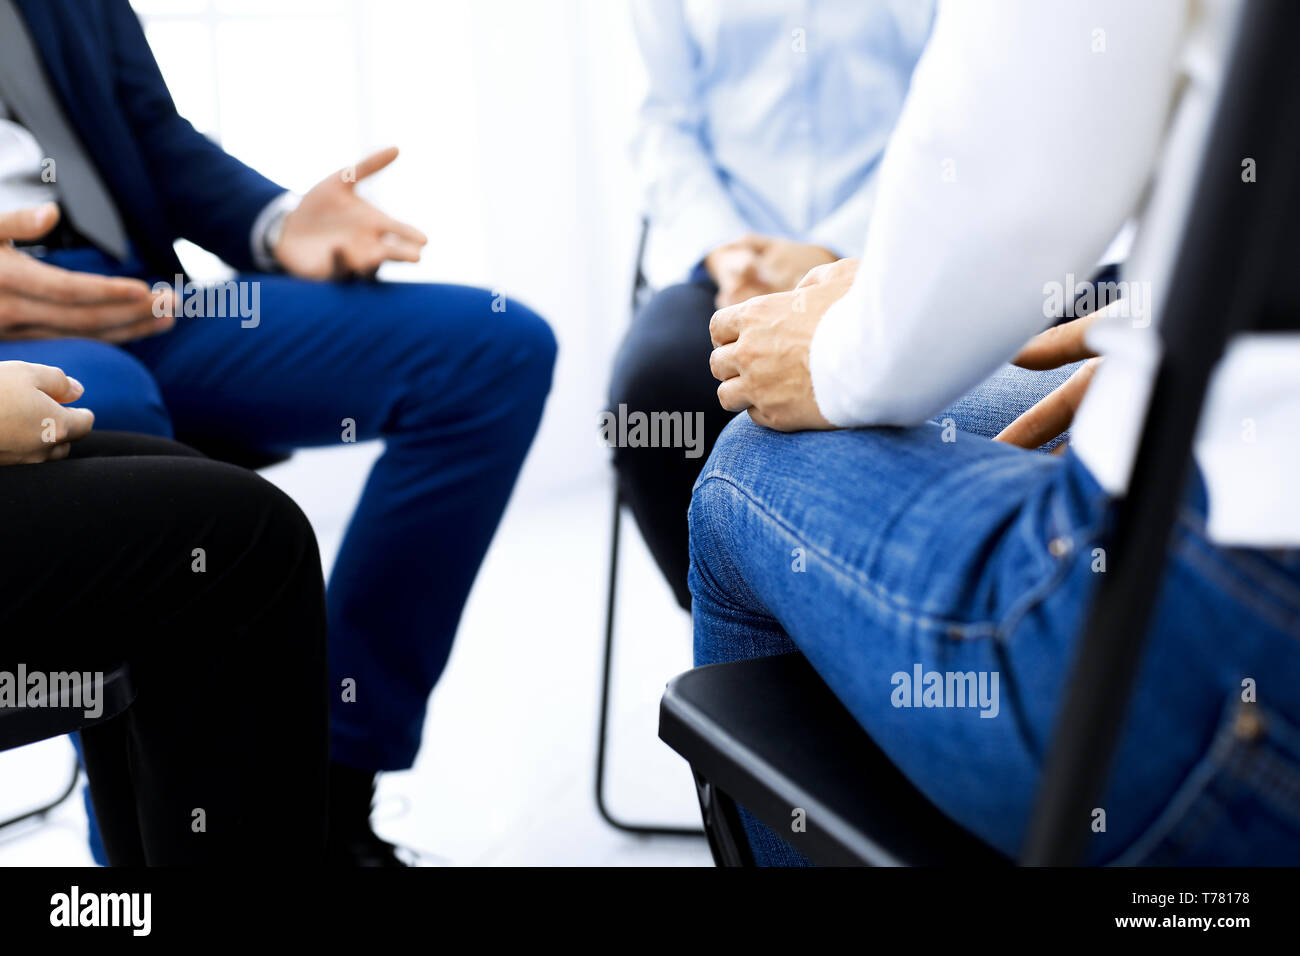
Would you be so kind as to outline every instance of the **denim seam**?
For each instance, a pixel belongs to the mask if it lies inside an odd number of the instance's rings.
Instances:
[[[1300,587],[1293,588],[1285,579],[1268,569],[1248,566],[1225,550],[1214,545],[1206,538],[1203,525],[1192,512],[1183,512],[1179,517],[1179,523],[1187,534],[1187,540],[1175,544],[1176,551],[1222,588],[1285,633],[1294,631],[1296,618],[1300,615]],[[1290,602],[1291,606],[1285,609],[1272,604],[1259,604],[1256,591],[1265,591],[1277,602],[1283,604]],[[1203,549],[1210,549],[1221,564],[1203,554]],[[1224,563],[1233,574],[1225,573]]]
[[[1241,747],[1229,754],[1224,766],[1225,772],[1257,794],[1279,813],[1300,827],[1300,812],[1297,808],[1297,802],[1300,797],[1300,770],[1263,746],[1257,745],[1249,749]]]
[[[711,598],[732,611],[753,615],[751,608],[763,606],[735,568],[731,568],[728,577],[732,579],[729,584],[731,590],[740,591],[749,603],[748,607],[733,599],[731,592],[718,579],[714,569],[709,567],[707,562],[702,564],[696,561],[697,574],[712,591]],[[724,541],[713,509],[709,509],[707,516],[712,536],[715,541]],[[725,541],[725,550],[730,551],[733,544],[729,538]],[[701,478],[697,482],[697,487],[703,484],[705,479]]]
[[[1213,790],[1216,780],[1255,793],[1278,808],[1277,812],[1300,824],[1300,814],[1292,810],[1292,803],[1280,798],[1292,794],[1300,782],[1300,773],[1285,761],[1267,752],[1268,740],[1275,740],[1280,746],[1293,741],[1294,734],[1276,712],[1266,709],[1263,721],[1265,740],[1243,742],[1233,728],[1240,706],[1230,694],[1210,744],[1192,768],[1176,787],[1171,797],[1147,829],[1138,835],[1130,845],[1115,856],[1107,865],[1158,865],[1173,851],[1197,844],[1209,827],[1222,818],[1226,805],[1224,795]],[[1273,777],[1257,769],[1266,754],[1270,765],[1278,764],[1291,785],[1284,789],[1274,784]]]

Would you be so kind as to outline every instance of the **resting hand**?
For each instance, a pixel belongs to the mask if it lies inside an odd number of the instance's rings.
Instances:
[[[760,296],[715,312],[709,325],[714,348],[709,364],[714,377],[722,382],[718,389],[719,403],[730,412],[748,409],[755,423],[783,431],[833,428],[819,411],[813,393],[809,363],[809,349],[813,334],[825,311],[850,289],[858,260],[842,260],[811,270],[793,291]]]
[[[372,277],[383,262],[390,261],[417,262],[427,239],[421,231],[389,216],[356,194],[355,184],[388,166],[399,154],[394,146],[373,154],[354,166],[343,169],[324,179],[304,195],[299,205],[285,218],[283,228],[273,251],[274,257],[285,270],[299,277],[315,279],[339,279],[357,276]]]
[[[69,443],[86,436],[93,426],[93,412],[82,408],[65,408],[62,403],[72,402],[80,398],[84,390],[78,381],[67,376],[59,368],[16,361],[0,362],[0,465],[36,463],[67,457],[70,449]]]
[[[794,289],[810,270],[838,261],[836,255],[825,248],[812,244],[782,239],[769,239],[759,253],[758,270],[760,279],[772,293]]]
[[[755,234],[747,234],[712,251],[705,259],[706,269],[719,287],[714,306],[720,309],[740,303],[754,296],[791,290],[810,269],[836,260],[834,254],[819,246]]]
[[[995,440],[1028,449],[1034,449],[1064,433],[1070,426],[1101,360],[1087,345],[1086,334],[1091,325],[1123,306],[1123,302],[1116,302],[1080,318],[1050,328],[1032,338],[1012,360],[1013,364],[1031,370],[1053,369],[1082,360],[1088,360],[1063,383],[1025,412],[996,436]],[[1055,451],[1060,452],[1066,446],[1062,445]]]
[[[169,290],[155,294],[145,282],[131,278],[101,276],[64,270],[42,262],[14,247],[12,240],[34,240],[46,235],[58,221],[59,209],[54,203],[0,214],[0,339],[8,340],[80,337],[118,344],[165,331],[172,326],[173,295]]]

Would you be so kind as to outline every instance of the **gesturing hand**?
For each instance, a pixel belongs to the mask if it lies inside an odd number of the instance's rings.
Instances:
[[[709,325],[714,348],[709,363],[713,376],[722,382],[718,389],[719,402],[729,411],[748,409],[755,423],[783,431],[833,428],[821,413],[814,398],[809,365],[809,346],[817,326],[827,309],[849,290],[856,272],[857,260],[841,260],[811,270],[793,291],[760,296],[715,312]]]
[[[14,247],[11,240],[35,240],[47,234],[58,221],[59,209],[54,203],[0,214],[0,340],[79,337],[119,343],[163,332],[172,326],[172,292],[154,293],[144,281],[119,277],[107,277],[64,270],[42,262]]]
[[[83,394],[83,386],[57,368],[17,361],[0,362],[0,465],[35,463],[67,457],[70,449],[69,443],[86,436],[93,428],[94,414],[86,408],[64,408],[63,403],[75,401]]]
[[[355,184],[388,166],[399,154],[395,146],[372,154],[353,167],[346,168],[324,179],[305,194],[297,208],[285,218],[282,231],[273,251],[274,257],[287,272],[304,278],[335,279],[357,276],[371,277],[385,260],[417,262],[427,238],[420,230],[390,217],[355,193]]]

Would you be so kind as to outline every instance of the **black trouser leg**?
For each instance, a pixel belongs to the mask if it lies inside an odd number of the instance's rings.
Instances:
[[[716,397],[717,381],[712,378],[708,362],[712,348],[708,328],[717,289],[712,283],[695,282],[669,287],[656,294],[634,319],[616,357],[610,390],[610,410],[626,405],[628,411],[704,413],[704,448],[700,457],[687,457],[682,448],[617,448],[613,455],[622,493],[635,518],[648,547],[683,609],[691,606],[686,574],[689,566],[687,511],[694,482],[717,438],[733,414],[722,409]]]
[[[138,697],[126,714],[83,733],[86,767],[109,858],[116,863],[184,864],[317,861],[324,845],[327,749],[324,595],[318,551],[308,521],[287,496],[253,473],[197,456],[187,448],[159,439],[101,434],[79,443],[72,458],[60,462],[0,468],[0,519],[24,547],[0,549],[0,571],[9,599],[0,610],[0,658],[50,670],[95,670],[125,659],[131,666]]]

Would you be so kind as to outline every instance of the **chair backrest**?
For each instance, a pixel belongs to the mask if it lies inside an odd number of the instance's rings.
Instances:
[[[1159,331],[1164,348],[1126,498],[1118,503],[1108,554],[1109,573],[1100,577],[1059,716],[1022,859],[1029,866],[1079,863],[1087,842],[1089,813],[1103,792],[1129,700],[1176,513],[1177,494],[1189,472],[1193,442],[1210,377],[1231,336],[1241,331],[1300,330],[1300,296],[1293,279],[1300,242],[1300,74],[1292,47],[1300,33],[1300,4],[1290,0],[1254,0],[1244,4],[1235,46],[1199,174],[1187,230],[1181,240]],[[1243,176],[1243,162],[1254,160],[1255,180]]]

